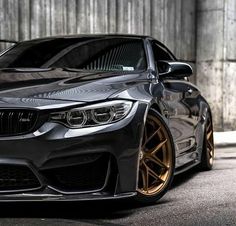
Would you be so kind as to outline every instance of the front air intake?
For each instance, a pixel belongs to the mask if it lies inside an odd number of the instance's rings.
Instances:
[[[92,161],[85,162],[81,164],[63,167],[44,170],[41,171],[42,174],[46,179],[50,185],[60,191],[65,192],[85,192],[97,190],[101,190],[106,184],[106,180],[109,173],[109,169],[110,155],[106,153],[100,155],[94,154],[95,157],[93,159],[93,154],[90,156],[87,155],[87,159]]]
[[[0,193],[5,192],[11,192],[23,190],[27,190],[36,189],[41,187],[41,185],[38,179],[32,171],[31,169],[26,166],[22,165],[0,164]]]

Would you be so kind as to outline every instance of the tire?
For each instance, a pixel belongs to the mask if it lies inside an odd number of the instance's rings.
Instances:
[[[199,166],[199,169],[202,171],[206,171],[211,170],[213,166],[214,154],[214,144],[213,131],[212,118],[209,116],[211,115],[207,115],[205,128],[204,131],[203,147],[202,149],[201,162]]]
[[[156,111],[154,109],[150,109],[146,120],[146,124],[144,129],[142,142],[139,159],[139,171],[137,195],[135,198],[136,201],[141,204],[150,204],[154,203],[162,197],[166,193],[170,186],[173,179],[174,172],[175,166],[175,150],[173,140],[170,131],[167,126],[161,115]]]

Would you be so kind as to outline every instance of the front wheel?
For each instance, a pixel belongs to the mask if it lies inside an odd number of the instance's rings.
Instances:
[[[166,193],[171,184],[173,177],[175,165],[175,152],[173,143],[171,135],[169,130],[164,121],[159,114],[159,113],[151,109],[148,114],[144,131],[141,150],[140,149],[139,162],[139,168],[138,193],[136,197],[136,201],[147,204],[156,202],[159,199]]]

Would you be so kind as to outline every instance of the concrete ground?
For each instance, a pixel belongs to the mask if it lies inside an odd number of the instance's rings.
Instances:
[[[225,132],[214,132],[214,142],[216,147],[225,147],[232,146],[236,147],[236,131],[229,131]]]
[[[192,225],[197,226],[212,225],[236,225],[236,148],[230,148],[221,148],[216,150],[216,157],[214,170],[206,172],[199,172],[192,170],[175,178],[172,188],[157,204],[151,206],[141,207],[135,206],[128,201],[110,202],[87,202],[76,204],[0,204],[0,226],[5,225],[63,225],[158,225],[172,225],[179,226]]]

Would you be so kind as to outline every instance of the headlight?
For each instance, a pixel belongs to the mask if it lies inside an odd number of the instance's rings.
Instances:
[[[98,124],[104,123],[108,123],[112,121],[115,115],[115,111],[113,107],[105,107],[101,108],[95,109],[91,111],[91,115],[94,122]]]
[[[71,128],[79,128],[95,126],[107,124],[111,123],[116,122],[124,118],[130,111],[132,106],[132,102],[130,101],[114,100],[116,101],[110,101],[106,102],[73,109],[67,111],[61,112],[52,113],[50,118],[52,122],[53,121],[59,122]]]
[[[85,112],[83,111],[79,111],[75,109],[76,110],[73,110],[69,112],[67,112],[66,117],[66,118],[68,125],[74,127],[72,126],[78,127],[83,126],[86,122],[87,118]]]

